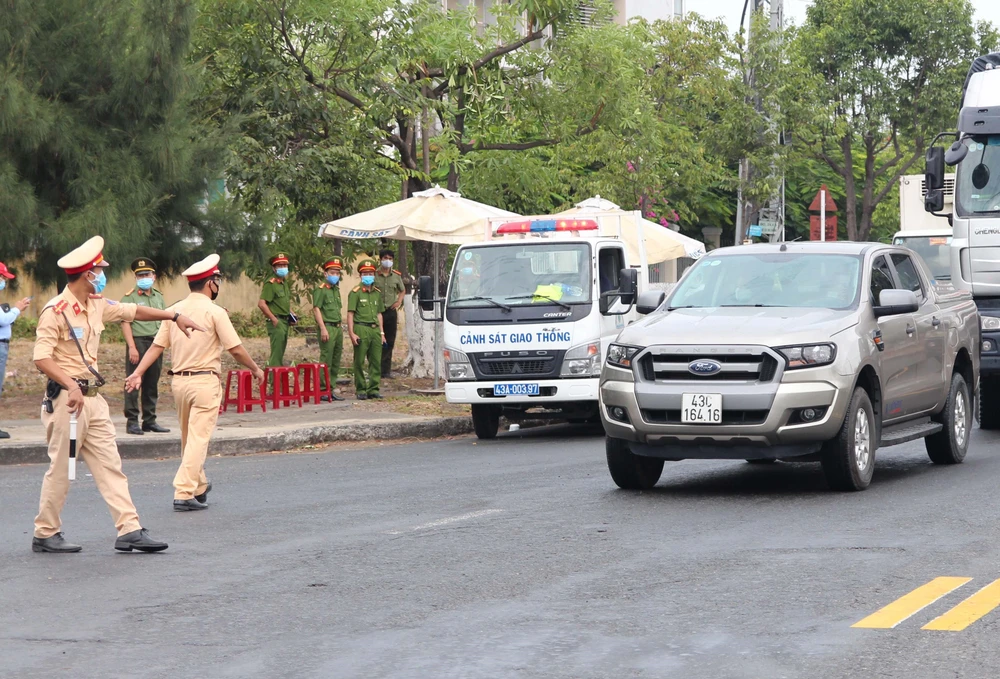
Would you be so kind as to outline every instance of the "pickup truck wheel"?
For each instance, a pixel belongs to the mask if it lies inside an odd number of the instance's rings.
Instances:
[[[606,454],[608,466],[612,479],[620,488],[630,490],[645,490],[654,487],[660,478],[664,464],[663,460],[636,455],[631,452],[627,441],[606,436]]]
[[[979,413],[979,420],[980,428],[984,430],[995,430],[1000,429],[1000,381],[995,378],[986,378],[980,380]]]
[[[925,438],[925,446],[930,460],[936,464],[957,464],[963,461],[967,453],[972,423],[972,410],[968,387],[962,375],[957,373],[952,378],[948,399],[939,421],[943,424],[943,431]]]
[[[849,407],[839,434],[833,439],[824,444],[822,451],[822,466],[830,487],[835,490],[848,491],[860,491],[868,487],[873,476],[877,438],[874,413],[870,399],[864,389],[857,387],[853,395]]]
[[[471,410],[474,430],[478,438],[482,440],[494,439],[498,433],[499,427],[500,409],[495,406],[473,404]]]

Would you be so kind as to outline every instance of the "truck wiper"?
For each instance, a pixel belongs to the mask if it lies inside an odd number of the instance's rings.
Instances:
[[[505,300],[536,298],[542,298],[560,306],[568,310],[571,310],[571,306],[561,301],[545,295],[532,293],[532,294],[513,296],[506,297]]]
[[[973,211],[974,214],[1000,214],[1000,210],[983,210],[981,211]]]
[[[724,305],[720,305],[721,308],[784,308],[785,305],[757,304],[728,304]]]
[[[449,300],[453,303],[468,301],[486,301],[502,309],[507,312],[511,312],[512,308],[508,305],[506,305],[491,298],[483,296],[470,296]]]
[[[674,306],[668,307],[664,311],[671,311],[680,309],[703,308],[701,307],[696,307],[696,305],[682,305],[678,306]]]

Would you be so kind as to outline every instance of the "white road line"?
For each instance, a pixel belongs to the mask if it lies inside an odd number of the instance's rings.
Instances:
[[[406,530],[413,532],[441,527],[455,523],[472,520],[504,512],[502,509],[488,509],[445,518],[415,526]],[[392,530],[385,533],[389,535],[400,535],[405,531],[399,530]]]

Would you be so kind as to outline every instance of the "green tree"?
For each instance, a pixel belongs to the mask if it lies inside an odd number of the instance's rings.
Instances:
[[[106,237],[108,257],[124,271],[130,258],[141,253],[152,257],[167,271],[189,265],[193,250],[225,250],[228,264],[238,268],[236,253],[256,249],[259,238],[220,201],[208,204],[209,182],[218,179],[225,141],[211,124],[192,115],[191,101],[200,70],[187,61],[195,8],[190,0],[9,0],[0,14],[0,206],[5,221],[0,238],[0,257],[22,260],[41,281],[55,281],[57,257],[96,233]]]
[[[811,77],[801,94],[814,113],[802,129],[801,139],[809,155],[825,163],[840,177],[844,187],[844,212],[847,236],[852,240],[868,240],[877,207],[890,195],[900,176],[913,171],[935,133],[950,128],[959,104],[961,85],[973,57],[997,43],[995,32],[988,25],[974,26],[972,5],[968,0],[817,0],[808,10],[806,22],[796,36],[794,54],[798,67]]]

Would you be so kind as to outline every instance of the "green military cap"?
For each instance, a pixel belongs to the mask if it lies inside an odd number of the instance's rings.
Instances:
[[[360,261],[358,267],[358,273],[374,273],[377,268],[375,261],[369,258],[367,258]]]
[[[156,272],[156,267],[155,263],[153,260],[146,258],[136,258],[131,265],[131,269],[134,273],[149,272]]]
[[[333,268],[338,269],[342,269],[343,267],[342,258],[338,256],[332,256],[323,266],[324,270]]]

